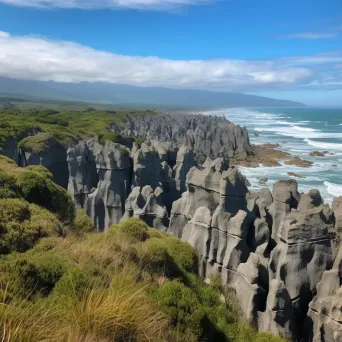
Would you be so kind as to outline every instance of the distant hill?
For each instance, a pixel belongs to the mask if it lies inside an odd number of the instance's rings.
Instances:
[[[78,83],[62,83],[51,81],[39,81],[21,80],[6,78],[0,78],[0,94],[12,97],[17,97],[38,100],[78,101],[83,102],[104,103],[120,105],[159,105],[168,106],[206,108],[239,107],[301,107],[305,105],[298,102],[268,98],[259,96],[228,92],[217,92],[198,90],[174,89],[155,87],[145,87],[131,86],[119,84],[82,82]]]

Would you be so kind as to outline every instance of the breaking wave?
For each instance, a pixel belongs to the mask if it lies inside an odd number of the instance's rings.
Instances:
[[[308,139],[304,139],[305,142],[310,145],[319,148],[329,150],[342,150],[342,144],[336,143],[332,143],[315,141]]]
[[[329,194],[335,197],[342,196],[342,185],[338,184],[336,184],[325,181],[324,184],[326,187]]]

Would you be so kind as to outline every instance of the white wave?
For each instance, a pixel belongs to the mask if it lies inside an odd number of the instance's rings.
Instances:
[[[342,185],[338,184],[336,184],[325,181],[324,184],[326,187],[329,194],[335,197],[342,196]]]
[[[310,145],[319,148],[329,150],[342,150],[342,144],[335,143],[331,143],[315,141],[311,140],[306,138],[306,139],[303,140]]]
[[[342,139],[342,133],[331,133],[315,132],[309,131],[311,132],[306,132],[294,131],[293,128],[286,130],[278,130],[275,134],[281,135],[284,136],[288,136],[301,139],[318,139],[331,138]]]
[[[284,121],[276,121],[276,124],[286,125],[290,125],[290,126],[294,124],[292,122]]]
[[[293,125],[295,126],[292,126],[292,128],[299,131],[308,132],[318,132],[318,130],[311,128],[306,128],[297,126]]]

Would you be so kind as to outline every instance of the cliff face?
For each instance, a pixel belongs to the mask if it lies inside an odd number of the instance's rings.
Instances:
[[[178,117],[173,115],[164,115],[159,117],[130,119],[123,130],[113,124],[112,129],[124,134],[149,139],[139,147],[134,144],[132,149],[108,141],[103,147],[96,138],[73,145],[67,150],[67,160],[69,173],[68,189],[78,207],[84,208],[93,221],[98,231],[106,231],[111,225],[132,217],[140,218],[149,225],[189,242],[200,254],[200,275],[209,281],[212,276],[220,277],[223,285],[235,292],[245,317],[261,331],[271,331],[293,341],[340,341],[342,337],[341,302],[342,287],[341,264],[342,198],[336,199],[332,208],[324,204],[318,191],[313,190],[305,194],[299,194],[296,181],[280,181],[275,184],[272,191],[264,189],[257,193],[250,193],[246,187],[247,181],[236,168],[230,167],[228,157],[243,158],[251,152],[247,131],[230,123],[226,119],[201,116]],[[40,162],[55,159],[44,151],[38,154]],[[57,178],[59,169],[54,169]]]

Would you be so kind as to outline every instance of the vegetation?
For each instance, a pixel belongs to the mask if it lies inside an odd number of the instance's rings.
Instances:
[[[51,140],[55,140],[66,148],[70,142],[87,139],[96,135],[98,136],[101,144],[108,140],[122,144],[131,147],[135,139],[130,137],[126,137],[114,132],[109,131],[111,126],[120,127],[124,127],[128,115],[152,115],[156,113],[150,110],[140,111],[116,110],[97,110],[83,105],[83,109],[75,110],[61,110],[44,108],[38,109],[17,109],[24,104],[20,102],[15,106],[9,106],[7,101],[3,101],[4,105],[0,108],[0,149],[4,147],[8,138],[13,137],[19,142],[19,146],[24,149],[36,153],[43,151],[48,145]]]
[[[198,254],[190,245],[178,239],[150,228],[143,222],[134,218],[113,226],[105,233],[93,233],[93,223],[82,210],[75,211],[68,194],[51,181],[51,173],[43,167],[18,168],[14,162],[5,157],[0,157],[0,337],[2,341],[12,342],[67,341],[73,342],[146,341],[166,342],[219,341],[232,341],[281,342],[281,338],[263,333],[258,333],[243,320],[234,301],[216,280],[210,287],[198,278]]]

